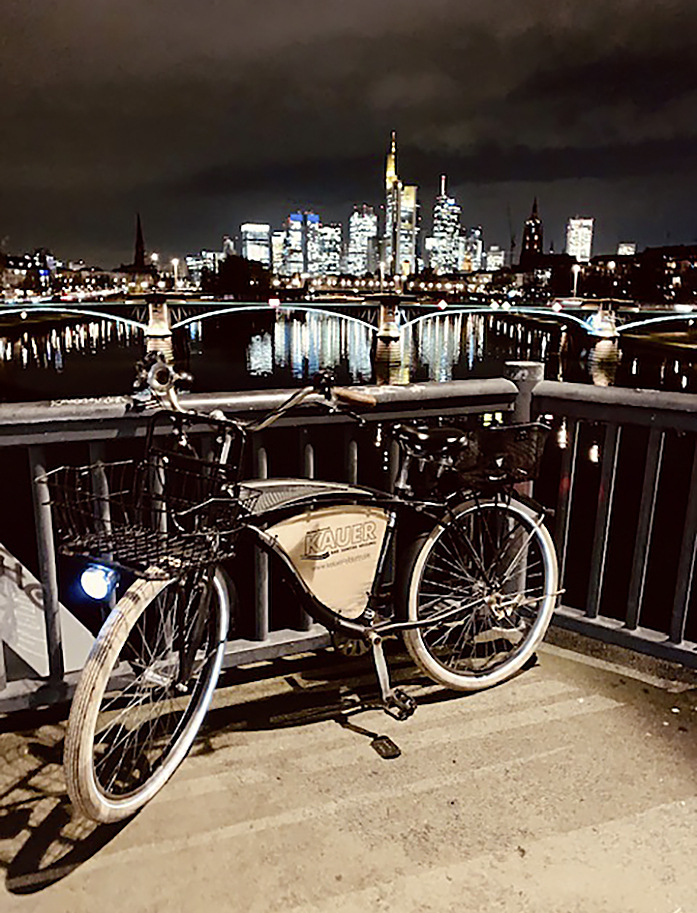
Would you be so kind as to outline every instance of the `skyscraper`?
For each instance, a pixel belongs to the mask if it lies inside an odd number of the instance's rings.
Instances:
[[[543,253],[543,226],[538,214],[537,198],[535,197],[530,217],[526,221],[524,225],[520,257],[520,267],[524,269],[534,267],[538,259]]]
[[[386,189],[385,260],[386,268],[389,275],[407,275],[416,271],[416,241],[418,229],[418,220],[417,185],[403,185],[398,177],[396,167],[396,135],[393,131],[391,138],[391,145],[386,161],[385,181]]]
[[[586,262],[590,260],[592,248],[592,242],[594,222],[594,218],[574,217],[569,219],[567,226],[566,241],[566,253],[570,256],[581,262]]]
[[[349,229],[348,248],[346,262],[346,272],[353,276],[361,276],[375,271],[377,260],[376,246],[378,230],[378,219],[372,207],[364,204],[360,207],[355,207],[349,221]]]
[[[320,217],[311,211],[304,214],[305,221],[304,228],[304,250],[305,272],[312,276],[319,276],[323,271],[322,267],[321,244],[321,228]]]
[[[284,269],[285,238],[286,233],[285,228],[272,232],[271,239],[272,272],[276,275],[284,275]]]
[[[241,255],[245,259],[261,263],[264,267],[269,268],[271,263],[270,225],[263,223],[245,223],[240,226],[241,242]]]
[[[446,176],[442,174],[440,193],[435,200],[433,214],[433,229],[430,256],[430,264],[437,273],[448,273],[455,272],[459,265],[459,245],[461,209],[454,198],[447,195],[446,190]]]
[[[301,212],[290,213],[286,222],[283,253],[282,274],[289,276],[301,274],[305,271],[303,216]]]
[[[342,247],[342,226],[338,223],[320,225],[319,232],[320,275],[338,275],[341,271]]]

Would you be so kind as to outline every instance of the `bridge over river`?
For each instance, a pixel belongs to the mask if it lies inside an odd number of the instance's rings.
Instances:
[[[591,299],[559,300],[551,304],[523,304],[514,299],[501,301],[479,298],[463,303],[403,296],[333,296],[286,300],[272,298],[267,301],[240,301],[171,295],[165,298],[169,315],[169,327],[173,330],[211,318],[238,313],[263,312],[271,308],[288,313],[310,312],[344,316],[377,331],[384,324],[386,308],[395,315],[391,321],[400,331],[443,314],[495,314],[505,320],[557,325],[592,336],[608,337],[685,328],[694,325],[697,315],[689,306],[660,306],[613,302],[611,310],[605,302]],[[120,299],[69,301],[50,301],[41,299],[21,304],[9,302],[0,310],[2,317],[19,321],[36,319],[44,314],[101,318],[111,317],[116,321],[147,332],[152,323],[152,299],[144,296]]]

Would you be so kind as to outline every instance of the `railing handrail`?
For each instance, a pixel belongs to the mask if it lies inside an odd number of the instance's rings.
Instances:
[[[142,436],[153,411],[134,412],[128,410],[129,398],[122,396],[101,397],[31,403],[0,403],[0,447],[59,441],[110,439],[117,433],[121,436]],[[437,410],[444,416],[486,411],[511,411],[518,392],[514,383],[503,378],[489,379],[473,379],[440,383],[419,383],[404,385],[362,386],[355,389],[372,394],[377,400],[376,408],[362,411],[366,421],[375,421],[409,415],[420,409]],[[180,397],[185,407],[203,411],[218,409],[240,416],[250,416],[263,413],[279,406],[294,391],[280,390],[190,394]],[[346,421],[340,414],[328,416],[325,410],[313,417],[308,411],[296,411],[279,421],[279,425],[311,424],[315,422]]]
[[[603,421],[618,424],[626,423],[661,428],[674,428],[680,430],[697,430],[697,394],[641,389],[633,389],[614,387],[599,387],[588,384],[544,380],[538,383],[533,389],[533,408],[537,414],[552,413],[559,410],[560,404],[564,406],[564,414],[569,417]]]

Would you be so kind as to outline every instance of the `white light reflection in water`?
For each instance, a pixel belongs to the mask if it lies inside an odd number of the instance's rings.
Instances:
[[[263,333],[251,337],[247,350],[247,368],[249,373],[253,376],[269,376],[273,374],[274,363],[273,362],[273,344],[271,335],[268,333]]]
[[[82,324],[64,325],[44,330],[38,328],[27,331],[18,336],[8,334],[0,337],[0,359],[10,365],[14,364],[26,369],[35,367],[62,373],[65,367],[66,356],[70,354],[85,355],[97,355],[113,344],[126,347],[134,343],[142,343],[142,330],[131,325],[107,319],[96,319]]]
[[[312,377],[321,370],[345,364],[353,381],[369,382],[372,374],[371,349],[373,334],[370,329],[355,321],[345,319],[339,315],[335,316],[308,312],[304,314],[288,314],[278,311],[272,332],[253,336],[247,348],[247,361],[250,374],[256,376],[273,374],[274,368],[290,368],[293,376],[302,379]]]

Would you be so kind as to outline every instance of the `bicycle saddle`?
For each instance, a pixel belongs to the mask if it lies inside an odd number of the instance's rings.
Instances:
[[[450,427],[424,428],[403,424],[399,424],[394,426],[391,432],[393,438],[409,452],[418,457],[431,457],[442,456],[459,450],[467,445],[467,433],[461,429]]]

